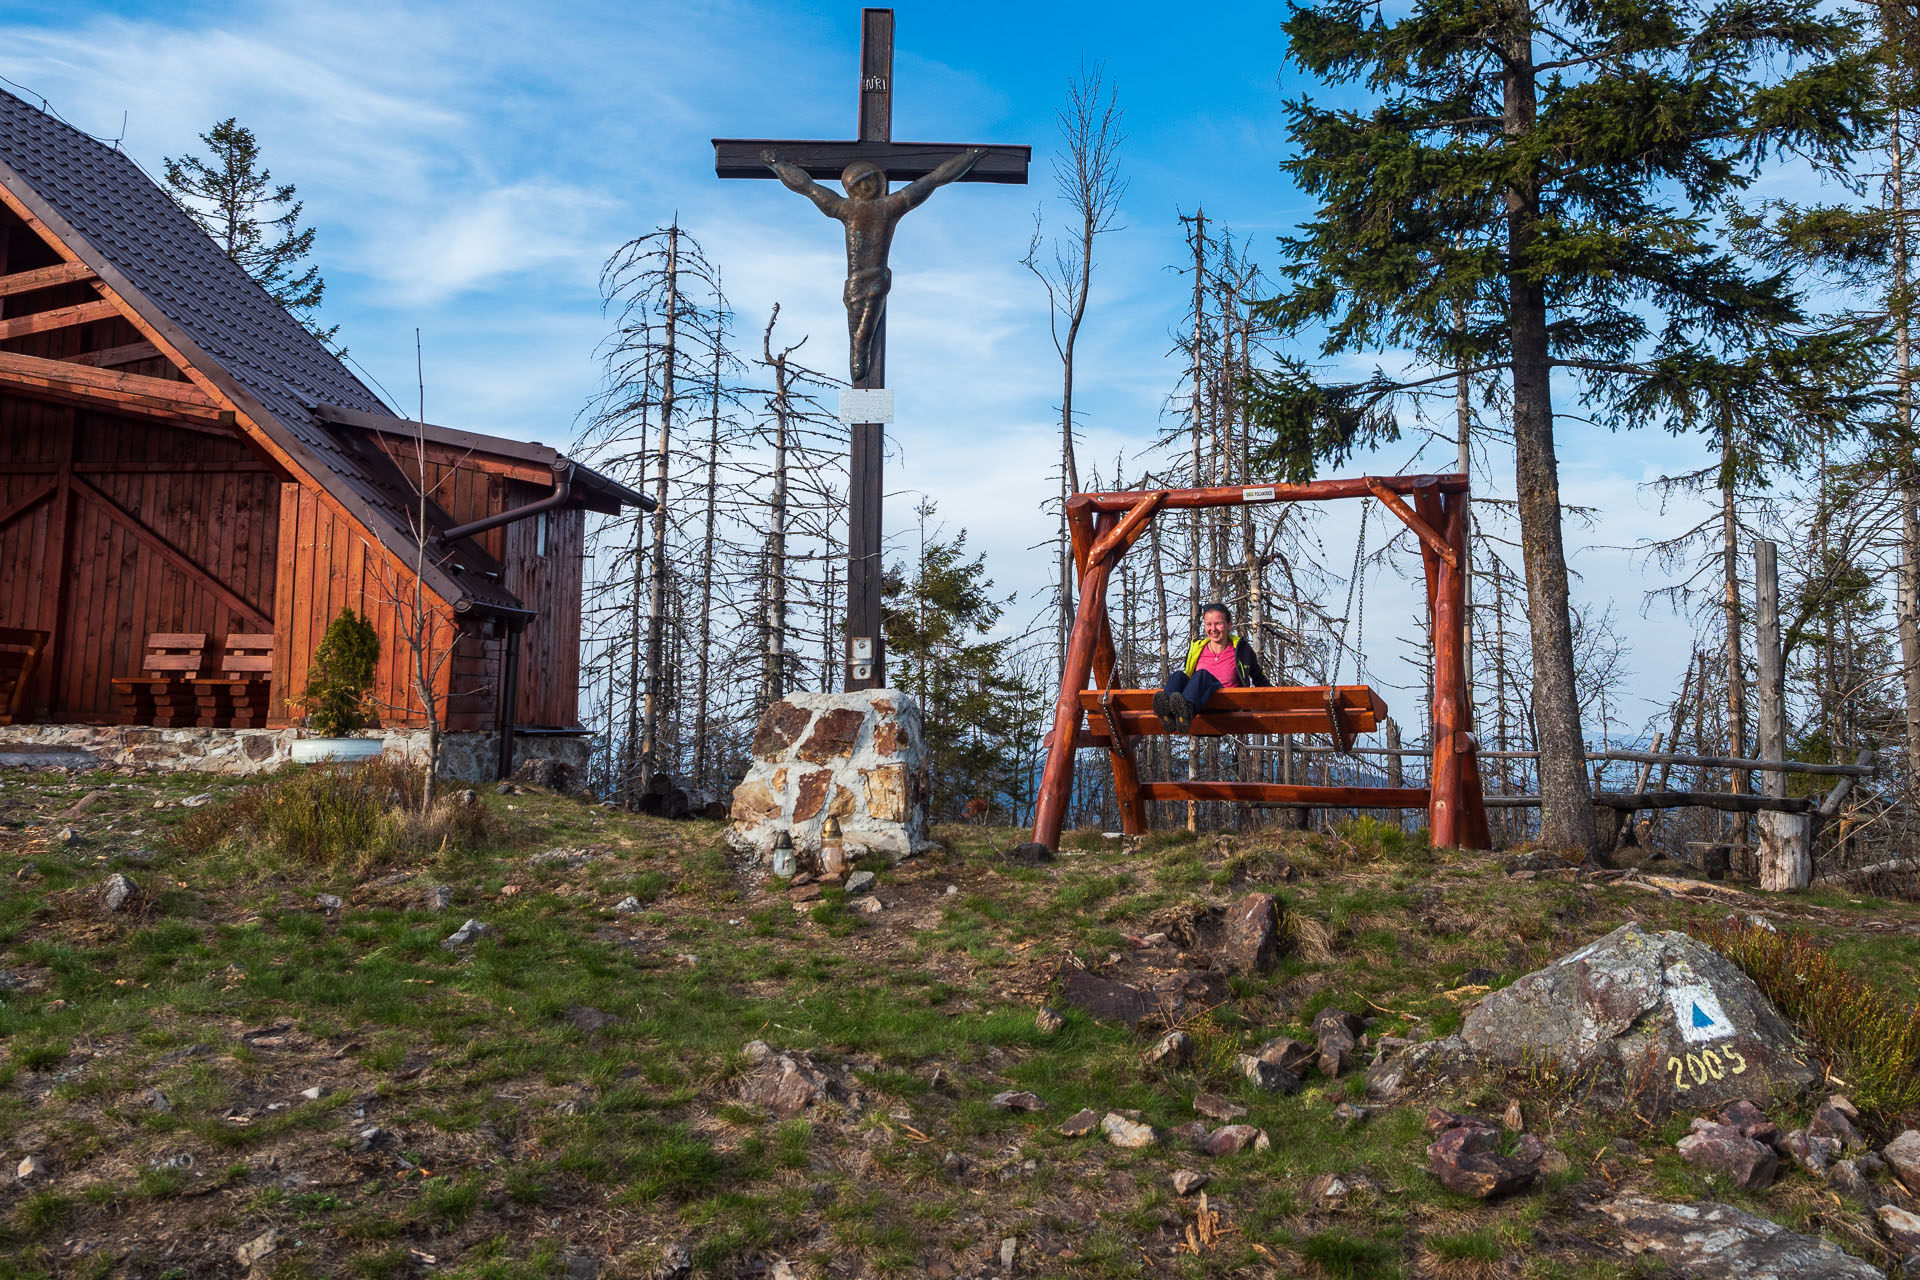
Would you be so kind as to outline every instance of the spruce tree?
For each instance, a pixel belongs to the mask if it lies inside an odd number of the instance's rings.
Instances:
[[[1288,330],[1321,329],[1323,354],[1398,348],[1416,357],[1410,376],[1330,384],[1297,359],[1249,388],[1276,462],[1294,479],[1396,437],[1403,397],[1468,375],[1504,384],[1511,406],[1517,498],[1533,654],[1543,838],[1554,846],[1596,847],[1575,674],[1554,429],[1556,376],[1581,387],[1580,419],[1616,429],[1656,421],[1675,430],[1712,429],[1729,403],[1789,396],[1859,354],[1805,329],[1803,309],[1788,280],[1750,265],[1722,243],[1714,222],[1723,205],[1782,155],[1837,167],[1871,120],[1872,73],[1851,19],[1804,0],[1734,0],[1713,6],[1671,0],[1416,0],[1407,16],[1387,19],[1370,0],[1331,0],[1293,9],[1285,25],[1292,62],[1325,82],[1361,86],[1365,108],[1325,107],[1303,98],[1287,106],[1297,155],[1285,167],[1320,207],[1295,237],[1283,238],[1291,286],[1266,308]]]
[[[211,149],[208,157],[163,158],[164,179],[176,202],[217,242],[222,251],[319,339],[330,344],[339,326],[319,327],[314,317],[326,285],[316,266],[304,262],[315,240],[315,229],[298,227],[304,204],[296,200],[294,184],[274,184],[270,170],[260,166],[260,148],[253,132],[230,116],[199,137]]]

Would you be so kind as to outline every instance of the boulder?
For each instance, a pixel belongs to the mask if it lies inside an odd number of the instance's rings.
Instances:
[[[1278,899],[1268,893],[1254,892],[1244,896],[1228,910],[1219,946],[1219,961],[1230,972],[1261,973],[1270,969],[1279,957],[1280,916]]]
[[[1883,1280],[1883,1272],[1820,1238],[1797,1234],[1769,1220],[1721,1203],[1669,1204],[1638,1197],[1621,1197],[1598,1206],[1616,1225],[1620,1241],[1632,1252],[1649,1254],[1673,1272],[1700,1280]]]
[[[1611,1078],[1672,1106],[1706,1108],[1779,1092],[1802,1093],[1821,1076],[1808,1062],[1803,1043],[1757,986],[1732,963],[1686,935],[1675,932],[1650,933],[1631,923],[1484,998],[1467,1016],[1459,1037],[1481,1059],[1512,1067],[1551,1059],[1565,1072]]]

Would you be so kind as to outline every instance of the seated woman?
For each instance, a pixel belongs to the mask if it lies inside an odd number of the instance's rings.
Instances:
[[[1152,708],[1167,730],[1181,734],[1189,731],[1194,714],[1200,711],[1213,692],[1224,687],[1263,687],[1267,683],[1255,652],[1246,640],[1227,631],[1231,624],[1230,612],[1224,604],[1215,603],[1204,606],[1202,618],[1202,637],[1191,642],[1183,669],[1169,672],[1162,690],[1155,694]]]

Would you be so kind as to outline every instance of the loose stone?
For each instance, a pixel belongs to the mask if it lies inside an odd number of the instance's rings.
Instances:
[[[990,1100],[991,1105],[1000,1110],[1016,1112],[1037,1112],[1046,1110],[1046,1103],[1036,1095],[1027,1091],[1006,1091],[994,1095]]]
[[[1171,1181],[1176,1194],[1186,1197],[1209,1184],[1210,1178],[1206,1173],[1187,1170],[1177,1170],[1171,1176]]]
[[[330,913],[335,913],[341,910],[344,905],[343,901],[339,896],[329,893],[322,893],[315,896],[315,904],[324,911]]]
[[[1287,1094],[1297,1093],[1302,1086],[1298,1077],[1280,1067],[1252,1055],[1241,1054],[1237,1057],[1236,1064],[1248,1080],[1262,1090]]]
[[[1194,1051],[1194,1042],[1186,1032],[1177,1030],[1165,1034],[1144,1056],[1145,1063],[1150,1066],[1184,1067],[1190,1062]]]
[[[1883,1148],[1882,1154],[1897,1175],[1909,1188],[1920,1189],[1920,1131],[1910,1129],[1903,1132]]]
[[[1270,1142],[1264,1130],[1250,1125],[1235,1124],[1222,1127],[1210,1136],[1204,1149],[1212,1156],[1223,1156],[1237,1153],[1249,1147],[1257,1151],[1269,1150]]]
[[[121,873],[115,873],[106,878],[102,885],[100,899],[101,906],[107,913],[114,913],[122,910],[137,897],[140,891],[136,882]]]
[[[1082,1109],[1060,1126],[1059,1131],[1062,1135],[1070,1137],[1084,1137],[1100,1126],[1102,1117],[1100,1113],[1091,1109]]]
[[[1109,1112],[1102,1118],[1101,1127],[1110,1143],[1123,1148],[1136,1149],[1151,1145],[1155,1140],[1155,1133],[1150,1125],[1132,1120],[1116,1113]]]
[[[468,919],[459,929],[442,941],[441,945],[443,949],[451,950],[472,943],[480,938],[493,936],[494,932],[491,926],[474,919]]]
[[[16,1180],[23,1182],[44,1177],[48,1171],[47,1163],[38,1155],[28,1155],[18,1162],[16,1169]]]
[[[1197,1113],[1219,1121],[1230,1122],[1247,1115],[1247,1109],[1219,1095],[1212,1093],[1201,1093],[1194,1098],[1193,1108]]]
[[[1371,1114],[1370,1109],[1358,1106],[1351,1103],[1343,1102],[1333,1107],[1332,1118],[1344,1128],[1353,1129],[1366,1122]]]
[[[1696,1119],[1694,1130],[1676,1144],[1676,1149],[1683,1159],[1696,1167],[1723,1177],[1732,1185],[1744,1190],[1760,1190],[1772,1184],[1778,1169],[1778,1157],[1771,1147],[1746,1137],[1734,1126]]]
[[[1060,1030],[1064,1025],[1064,1019],[1061,1014],[1049,1007],[1043,1006],[1037,1012],[1035,1018],[1036,1027],[1044,1034],[1052,1034]]]

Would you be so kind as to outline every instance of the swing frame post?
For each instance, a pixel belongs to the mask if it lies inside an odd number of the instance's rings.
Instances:
[[[1295,484],[1074,494],[1065,507],[1080,590],[1035,805],[1033,841],[1056,850],[1072,791],[1075,753],[1079,746],[1105,746],[1114,775],[1117,806],[1126,834],[1145,833],[1147,800],[1218,800],[1332,808],[1427,808],[1431,841],[1437,847],[1489,847],[1489,835],[1468,694],[1465,651],[1468,479],[1464,474],[1359,477]],[[1315,501],[1373,497],[1414,532],[1421,548],[1435,661],[1429,787],[1361,787],[1198,781],[1140,782],[1132,739],[1167,732],[1150,709],[1152,690],[1113,690],[1116,653],[1105,597],[1116,565],[1160,513],[1277,501]],[[1357,685],[1220,690],[1190,732],[1200,736],[1248,732],[1345,735],[1372,730],[1386,718],[1386,706],[1369,688]]]

